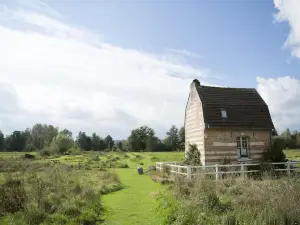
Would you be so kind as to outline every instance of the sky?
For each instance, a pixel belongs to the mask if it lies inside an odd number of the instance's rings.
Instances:
[[[43,0],[0,0],[0,129],[5,135],[15,130],[22,130],[37,123],[51,124],[77,132],[84,131],[89,134],[95,132],[102,136],[109,134],[117,139],[126,138],[132,129],[144,125],[154,128],[159,137],[163,137],[172,124],[179,126],[183,125],[185,107],[187,100],[191,81],[197,77],[203,85],[256,88],[268,105],[276,128],[282,130],[288,127],[292,130],[300,129],[300,61],[300,0],[179,0],[175,1],[163,0],[99,0]]]

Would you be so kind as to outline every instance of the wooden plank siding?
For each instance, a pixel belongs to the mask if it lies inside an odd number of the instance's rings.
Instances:
[[[236,147],[236,138],[240,136],[247,136],[250,142],[249,153],[249,158],[253,160],[260,160],[265,150],[268,149],[270,141],[270,131],[264,131],[250,130],[244,131],[242,130],[238,131],[234,131],[227,129],[207,129],[205,132],[205,165],[218,163],[222,163],[225,157],[229,157],[232,164],[238,162],[238,151]]]
[[[185,150],[185,154],[187,153],[189,144],[196,144],[201,155],[201,161],[203,165],[205,164],[205,160],[204,139],[204,129],[205,127],[203,115],[202,104],[200,98],[194,85],[192,83],[190,93],[188,101],[186,108],[185,123],[184,121],[185,127],[185,139],[186,143]]]

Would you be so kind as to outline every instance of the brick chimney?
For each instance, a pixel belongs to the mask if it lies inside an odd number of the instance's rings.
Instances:
[[[201,85],[200,81],[198,79],[194,79],[191,84],[190,86],[192,89],[193,86],[198,87],[202,86]]]

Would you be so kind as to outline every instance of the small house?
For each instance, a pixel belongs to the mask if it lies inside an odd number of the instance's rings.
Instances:
[[[186,139],[185,154],[188,150],[189,144],[196,144],[201,156],[201,161],[203,165],[216,164],[221,164],[225,159],[229,159],[231,163],[259,161],[262,157],[263,153],[270,147],[272,134],[275,130],[267,105],[255,88],[232,88],[204,86],[196,79],[190,84],[190,91],[185,112],[185,141]]]

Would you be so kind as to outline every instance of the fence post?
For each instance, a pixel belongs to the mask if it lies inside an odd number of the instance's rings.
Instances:
[[[191,167],[189,164],[187,167],[187,179],[190,180],[191,180]]]
[[[291,162],[287,161],[287,170],[289,178],[290,176],[291,169],[290,171],[291,167],[290,169],[290,163]]]
[[[219,180],[219,168],[217,163],[215,166],[216,178],[216,180]]]
[[[244,180],[245,178],[245,170],[244,165],[245,164],[241,163],[241,175]]]

